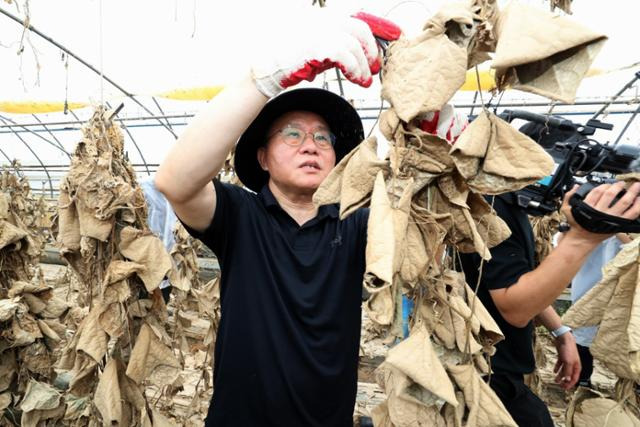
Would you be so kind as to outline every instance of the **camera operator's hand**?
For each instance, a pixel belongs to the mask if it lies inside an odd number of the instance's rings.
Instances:
[[[351,17],[335,14],[326,9],[302,9],[299,14],[291,14],[282,24],[272,23],[268,34],[264,34],[256,42],[261,44],[252,63],[252,72],[257,88],[267,97],[273,97],[286,88],[297,84],[303,80],[311,81],[320,73],[334,67],[339,68],[347,79],[366,88],[372,84],[372,75],[381,69],[381,60],[378,47],[374,35],[385,37],[399,37],[401,32],[399,27],[387,20],[363,13]]]
[[[590,191],[585,198],[584,202],[595,209],[607,214],[633,220],[637,219],[640,215],[640,183],[634,183],[627,189],[625,194],[613,203],[617,196],[625,187],[625,183],[621,181],[611,184],[602,184]],[[561,209],[567,218],[570,225],[570,229],[566,236],[571,235],[581,240],[596,244],[609,238],[611,234],[602,234],[589,232],[580,226],[574,219],[571,213],[571,207],[569,204],[570,197],[577,191],[578,187],[577,185],[565,195]]]
[[[561,386],[565,390],[571,389],[578,382],[581,369],[581,363],[576,344],[575,338],[571,332],[562,335],[553,341],[557,351],[558,358],[553,371],[556,375],[555,382]]]

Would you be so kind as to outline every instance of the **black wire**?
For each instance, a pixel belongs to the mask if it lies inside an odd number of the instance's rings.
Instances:
[[[596,144],[594,145],[601,147],[603,150],[603,152],[605,154],[601,154],[598,160],[594,166],[588,171],[585,172],[584,175],[587,175],[597,170],[608,156],[607,151],[607,147],[598,141],[594,139],[588,138],[585,139],[580,142],[592,142]]]
[[[549,188],[545,193],[544,197],[546,200],[548,195],[553,193],[559,186],[563,184],[568,173],[572,175],[571,170],[571,164],[570,160],[573,158],[573,154],[581,142],[582,141],[577,141],[576,143],[572,144],[568,154],[565,157],[565,161],[560,164],[559,169],[554,175],[554,178]]]
[[[552,194],[565,182],[567,175],[575,176],[577,171],[579,171],[586,163],[589,157],[585,151],[576,152],[577,149],[585,143],[592,143],[605,149],[606,149],[601,143],[596,140],[590,138],[586,138],[573,143],[565,159],[567,159],[559,166],[559,170],[554,174],[554,178],[556,177],[559,179],[554,179],[545,194],[545,199],[547,195]],[[585,176],[595,171],[604,161],[608,157],[606,153],[599,157],[595,165],[589,170],[584,172]],[[576,160],[580,160],[580,163],[576,165]]]
[[[572,161],[569,165],[569,170],[572,175],[576,175],[581,168],[585,165],[587,160],[588,160],[588,155],[584,152],[579,152],[577,153],[573,163]],[[578,164],[574,166],[575,160],[577,160],[578,159],[582,160]]]

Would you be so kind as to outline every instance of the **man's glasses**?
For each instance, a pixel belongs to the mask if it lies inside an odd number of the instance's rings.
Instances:
[[[273,133],[269,138],[273,137],[277,134],[280,134],[284,143],[291,146],[300,146],[308,135],[311,135],[314,142],[319,149],[330,149],[335,145],[336,137],[329,130],[323,129],[319,129],[311,132],[307,132],[291,125],[289,125]]]

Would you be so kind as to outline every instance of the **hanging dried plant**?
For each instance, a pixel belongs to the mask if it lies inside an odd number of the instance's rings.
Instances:
[[[48,220],[44,201],[31,196],[28,179],[20,175],[19,165],[15,162],[10,169],[3,168],[0,178],[0,277],[0,425],[12,425],[35,426],[41,419],[53,424],[64,415],[64,403],[60,392],[51,386],[56,376],[52,368],[58,356],[58,347],[65,337],[65,326],[59,321],[68,308],[66,302],[55,296],[52,287],[47,285],[38,266],[45,240],[42,227]]]
[[[167,314],[158,286],[172,268],[171,260],[162,243],[148,228],[144,197],[124,152],[122,132],[100,106],[83,130],[83,138],[76,147],[69,172],[60,185],[58,241],[61,253],[83,286],[88,313],[66,347],[57,368],[69,371],[71,378],[65,397],[67,404],[64,418],[69,424],[86,425],[96,420],[109,425],[160,425],[167,420],[146,401],[145,386],[171,384],[178,376],[180,366],[171,349],[171,340],[166,331]]]

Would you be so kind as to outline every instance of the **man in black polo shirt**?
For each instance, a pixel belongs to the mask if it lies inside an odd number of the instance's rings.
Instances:
[[[329,68],[338,66],[349,80],[366,87],[380,67],[377,45],[367,24],[349,17],[336,22],[320,13],[307,22],[301,17],[292,18],[289,37],[272,46],[268,62],[253,67],[251,76],[224,90],[193,120],[156,173],[156,187],[163,192],[188,230],[211,248],[219,259],[221,270],[221,316],[214,356],[214,393],[205,425],[226,426],[351,426],[356,393],[362,283],[368,212],[362,209],[341,222],[337,205],[317,207],[312,204],[312,195],[337,162],[363,139],[363,128],[357,112],[341,97],[321,89],[297,89],[277,95],[280,91]],[[236,141],[235,170],[242,183],[254,192],[213,180]]]
[[[562,209],[569,221],[570,227],[556,247],[538,267],[534,263],[535,244],[532,229],[525,211],[516,204],[512,193],[487,198],[499,216],[506,222],[512,233],[506,241],[491,249],[492,259],[480,268],[481,260],[477,254],[461,254],[462,266],[469,284],[477,283],[479,271],[482,272],[478,296],[499,325],[506,339],[496,345],[496,352],[491,361],[493,371],[490,384],[518,425],[554,427],[546,405],[524,384],[523,375],[530,373],[536,368],[532,346],[533,318],[537,319],[554,335],[558,356],[556,381],[567,389],[573,387],[579,378],[580,366],[575,340],[569,329],[562,325],[559,317],[551,305],[569,283],[592,250],[610,235],[590,233],[579,226],[572,217],[567,203],[573,192],[566,194]],[[601,185],[590,192],[585,200],[590,206],[610,214],[635,219],[640,213],[640,184],[633,184],[619,201],[611,205],[614,198],[623,188],[622,182],[611,185]]]

